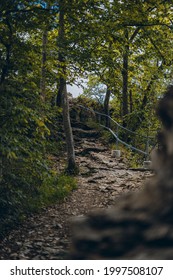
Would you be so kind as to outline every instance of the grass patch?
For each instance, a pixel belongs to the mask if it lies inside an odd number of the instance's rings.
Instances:
[[[71,176],[63,175],[59,175],[51,176],[44,181],[40,187],[29,192],[24,191],[20,189],[8,189],[10,190],[5,189],[6,192],[4,197],[0,199],[0,216],[1,214],[0,222],[0,226],[1,230],[0,235],[0,240],[11,230],[17,226],[20,226],[20,223],[24,221],[27,217],[34,213],[40,212],[42,208],[56,203],[63,200],[71,191],[77,188],[77,182],[75,178]]]

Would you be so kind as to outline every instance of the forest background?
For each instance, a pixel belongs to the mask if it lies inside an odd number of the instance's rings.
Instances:
[[[73,107],[79,104],[91,107],[111,116],[124,126],[138,133],[155,133],[159,125],[155,117],[155,106],[168,84],[172,83],[173,39],[173,5],[172,0],[163,1],[149,0],[70,0],[48,1],[30,1],[2,0],[0,4],[0,217],[1,236],[15,224],[25,219],[26,215],[62,198],[77,185],[73,176],[79,172],[76,164],[74,145],[70,119],[67,85],[78,84],[83,79],[87,79],[88,83],[83,94],[73,101]],[[63,157],[65,149],[67,153],[66,168],[62,174],[54,166],[52,156]]]

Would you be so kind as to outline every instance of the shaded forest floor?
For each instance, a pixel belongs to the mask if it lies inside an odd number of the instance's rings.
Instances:
[[[126,160],[122,158],[116,159],[111,156],[111,151],[96,138],[95,131],[74,128],[75,136],[76,158],[80,168],[80,173],[77,177],[78,184],[78,188],[74,191],[60,203],[44,209],[42,212],[27,219],[19,228],[12,231],[0,244],[0,259],[63,259],[67,258],[70,245],[70,238],[71,234],[70,221],[74,216],[82,215],[99,208],[107,208],[116,203],[117,199],[124,194],[130,191],[136,191],[142,187],[144,180],[148,177],[152,176],[151,172],[145,171],[129,170]],[[56,168],[62,167],[61,166],[58,158],[54,158]]]

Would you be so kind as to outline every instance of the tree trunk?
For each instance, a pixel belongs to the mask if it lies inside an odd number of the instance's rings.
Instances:
[[[8,28],[8,34],[9,32],[8,38],[4,39],[0,35],[0,40],[1,44],[3,44],[6,49],[5,62],[4,67],[3,65],[1,73],[0,78],[0,91],[4,90],[3,89],[3,85],[8,75],[10,68],[10,61],[12,48],[13,40],[13,32],[10,21],[7,15],[6,20],[6,24]],[[7,42],[4,41],[7,39]]]
[[[59,86],[56,100],[56,104],[58,107],[62,107],[62,101],[63,103],[62,97],[64,85],[64,78],[66,73],[64,73],[65,63],[64,52],[65,45],[64,47],[65,35],[64,18],[65,12],[64,10],[65,2],[64,0],[60,0],[59,3],[59,26],[58,39],[59,55],[58,53],[59,69],[60,74],[59,83],[58,87]]]
[[[130,113],[134,112],[133,111],[133,102],[132,91],[131,89],[129,93],[130,105]]]
[[[56,99],[56,106],[61,107],[62,107],[62,103],[63,99],[62,101],[62,96],[64,85],[64,79],[65,78],[61,77],[59,79],[58,91]],[[59,60],[58,58],[59,63],[63,63],[66,62],[62,59],[60,53],[59,55]],[[64,66],[62,66],[61,68],[62,70]],[[64,69],[63,72],[64,74]]]
[[[63,118],[64,130],[66,139],[67,153],[67,157],[68,161],[67,164],[67,168],[66,170],[68,174],[76,174],[77,172],[77,166],[75,161],[75,157],[74,144],[72,131],[70,119],[69,108],[68,98],[66,82],[65,79],[62,79],[63,87],[62,96],[63,114]]]
[[[111,91],[108,85],[107,87],[104,103],[104,113],[108,116],[109,116],[109,102],[111,94]],[[109,117],[107,117],[106,118],[106,124],[105,122],[106,127],[108,127],[109,129],[110,125],[110,121]]]
[[[126,40],[124,52],[123,57],[123,64],[122,75],[123,81],[122,98],[122,116],[124,117],[129,113],[128,106],[128,64],[129,50],[128,35],[128,31],[126,28],[125,33],[125,40]],[[124,120],[124,125],[126,125],[126,123]]]
[[[59,86],[57,98],[56,103],[57,105],[62,107],[63,109],[63,119],[64,131],[66,140],[67,154],[67,165],[66,172],[69,174],[76,174],[78,170],[77,165],[75,161],[75,157],[74,144],[72,131],[70,119],[69,108],[67,89],[66,80],[67,73],[66,70],[66,64],[64,44],[65,40],[65,31],[64,16],[65,12],[64,7],[65,1],[63,0],[59,1],[59,33],[58,38],[59,54],[58,58],[59,62]]]
[[[5,64],[2,69],[0,79],[0,89],[2,90],[4,82],[5,82],[7,76],[8,76],[10,65],[11,48],[11,45],[9,44],[4,44],[4,45],[6,49],[6,53]]]
[[[42,42],[42,62],[41,71],[40,88],[40,96],[43,101],[44,102],[45,102],[46,92],[46,68],[47,52],[47,39],[48,33],[46,29],[45,29],[43,33]]]

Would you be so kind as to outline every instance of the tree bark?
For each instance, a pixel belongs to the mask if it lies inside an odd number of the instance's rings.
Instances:
[[[65,135],[66,139],[67,153],[67,168],[66,170],[68,174],[76,174],[77,172],[77,166],[75,160],[75,156],[74,145],[72,129],[70,120],[69,107],[68,96],[67,91],[66,80],[64,79],[62,79],[63,87],[62,96],[63,114],[63,122]]]
[[[11,45],[7,44],[5,45],[6,49],[6,55],[5,64],[2,69],[1,73],[0,82],[0,86],[2,86],[8,74],[10,66],[10,59],[11,49]]]
[[[46,69],[47,53],[47,47],[48,33],[46,29],[45,29],[43,33],[42,42],[42,62],[41,71],[40,88],[40,96],[43,101],[44,102],[45,102],[46,92]]]
[[[56,103],[57,105],[62,107],[63,109],[63,119],[64,131],[66,140],[67,154],[67,165],[66,172],[69,174],[76,174],[78,170],[77,165],[75,161],[75,154],[73,136],[71,124],[70,120],[69,107],[67,90],[66,79],[67,74],[66,69],[65,49],[63,48],[65,40],[65,25],[64,21],[65,9],[64,10],[65,1],[63,0],[59,1],[59,32],[58,39],[59,53],[58,57],[59,63],[59,86],[57,98]]]
[[[61,107],[62,107],[63,98],[62,96],[64,85],[64,79],[65,78],[61,77],[59,79],[59,84],[58,91],[56,99],[56,106]],[[64,62],[64,59],[63,62],[61,58],[59,54],[59,63]],[[63,72],[64,74],[64,69]]]
[[[2,36],[0,36],[0,42],[5,46],[6,50],[5,59],[5,63],[3,67],[2,68],[0,79],[0,88],[2,89],[4,83],[8,75],[10,67],[10,62],[12,46],[13,40],[12,41],[13,36],[13,32],[12,29],[11,24],[8,17],[6,17],[6,24],[8,28],[9,33],[8,38],[6,43]]]
[[[129,100],[130,106],[130,113],[134,112],[133,111],[133,103],[132,90],[129,91],[129,96],[130,102]]]
[[[109,86],[107,86],[106,95],[105,94],[104,105],[104,113],[108,116],[109,116],[109,103],[111,94],[111,90],[110,90]],[[110,121],[109,117],[107,117],[106,118],[106,124],[105,122],[106,127],[108,127],[109,129],[110,125]]]
[[[126,42],[125,43],[125,47],[123,57],[123,66],[122,73],[123,81],[122,98],[122,116],[124,117],[129,113],[128,106],[128,64],[129,52],[128,31],[126,28],[125,33],[125,38]],[[124,120],[124,124],[125,126],[125,122]]]
[[[59,52],[58,56],[59,66],[60,75],[59,82],[59,86],[56,100],[56,104],[58,107],[62,107],[62,101],[63,103],[62,97],[64,85],[64,78],[66,73],[63,72],[67,71],[64,69],[65,67],[64,49],[65,33],[64,19],[65,13],[64,7],[65,5],[65,1],[61,0],[59,2],[59,24],[58,41]]]

